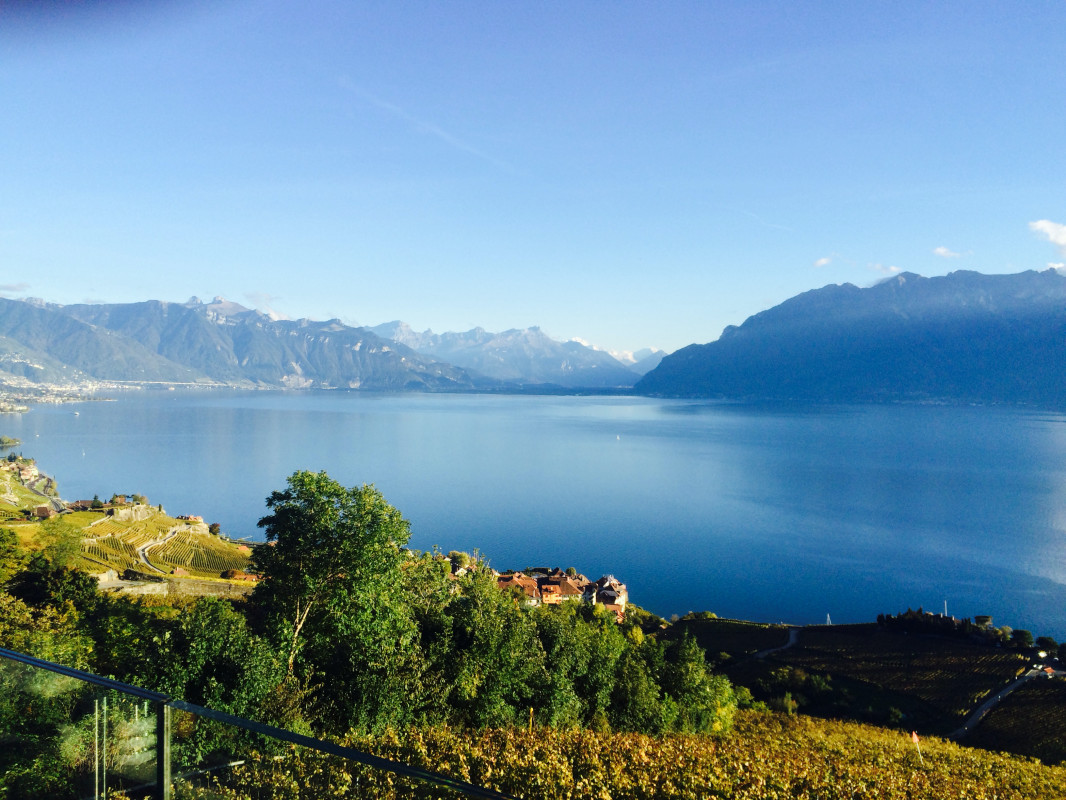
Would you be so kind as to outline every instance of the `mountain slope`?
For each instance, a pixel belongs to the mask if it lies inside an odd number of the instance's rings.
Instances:
[[[829,401],[862,401],[947,399],[980,402],[1066,403],[1066,277],[1050,270],[1009,275],[985,275],[966,271],[929,279],[906,272],[865,290],[849,284],[826,286],[797,296],[725,330],[719,340],[705,345],[691,345],[671,355],[637,384],[636,392],[655,395]]]
[[[282,321],[219,299],[208,305],[195,300],[183,304],[149,301],[141,303],[65,306],[0,298],[0,378],[56,383],[81,380],[186,383],[220,383],[271,388],[285,387],[358,388],[389,391],[408,390],[435,391],[478,388],[496,384],[470,375],[466,371],[415,353],[405,346],[383,340],[365,330],[336,322]]]
[[[145,344],[157,354],[223,383],[249,383],[263,387],[322,388],[357,388],[383,390],[441,390],[474,388],[478,382],[463,370],[422,356],[402,345],[386,342],[363,328],[352,328],[334,320],[325,322],[278,320],[219,298],[207,305],[195,299],[185,304],[151,301],[131,304],[62,306],[57,309],[70,317]]]
[[[124,381],[154,381],[187,382],[203,379],[203,375],[196,370],[170,360],[146,347],[134,338],[119,336],[62,313],[58,307],[0,298],[0,335],[6,338],[5,349],[12,354],[21,353],[26,360],[47,362],[50,367],[48,375],[22,369],[19,373],[24,377],[36,376],[39,380],[52,380],[62,364],[91,378]]]
[[[639,375],[605,352],[596,350],[574,341],[560,342],[552,339],[536,327],[493,333],[479,327],[463,333],[434,334],[430,331],[416,332],[403,322],[395,321],[370,328],[375,334],[404,344],[425,355],[435,357],[500,381],[524,385],[551,384],[567,388],[608,388],[631,387]]]

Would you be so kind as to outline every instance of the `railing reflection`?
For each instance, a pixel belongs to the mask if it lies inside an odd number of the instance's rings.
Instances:
[[[372,785],[387,787],[387,797],[448,798],[473,797],[513,800],[509,796],[416,767],[188,703],[96,675],[0,648],[0,798],[101,799],[111,796],[169,798],[319,797],[326,793],[359,793]],[[289,768],[293,763],[311,765],[297,780]]]

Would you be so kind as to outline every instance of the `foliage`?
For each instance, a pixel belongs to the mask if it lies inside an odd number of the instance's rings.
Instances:
[[[733,734],[724,738],[677,734],[654,737],[629,733],[618,734],[538,728],[487,729],[474,733],[443,727],[422,728],[376,737],[352,736],[343,743],[359,749],[531,800],[566,800],[584,798],[693,800],[712,797],[734,800],[770,800],[777,797],[828,800],[930,800],[940,798],[1015,800],[1064,797],[1066,770],[1041,766],[1031,761],[979,752],[930,738],[922,741],[922,760],[907,735],[859,725],[741,711]],[[452,793],[369,771],[334,757],[298,750],[281,759],[253,757],[209,793],[189,790],[188,797],[289,799],[348,795],[358,783],[358,797],[372,798],[457,797]]]
[[[262,578],[252,598],[267,616],[279,646],[286,655],[288,675],[320,685],[319,711],[330,726],[373,729],[402,722],[421,698],[420,672],[423,667],[414,615],[403,592],[403,546],[409,537],[409,524],[372,485],[346,489],[323,472],[302,471],[289,476],[287,490],[272,492],[266,503],[271,512],[258,523],[265,529],[269,546],[257,547],[253,561]]]
[[[0,527],[0,587],[7,583],[24,565],[27,559],[28,555],[20,543],[17,535],[12,529]]]

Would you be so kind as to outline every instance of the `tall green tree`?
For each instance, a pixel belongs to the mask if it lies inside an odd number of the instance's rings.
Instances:
[[[262,577],[252,598],[264,610],[285,650],[287,673],[319,687],[320,713],[330,727],[372,729],[405,723],[411,707],[421,701],[420,675],[424,665],[418,642],[418,631],[409,599],[405,593],[402,568],[407,556],[402,548],[410,536],[409,523],[371,484],[347,489],[323,472],[298,471],[288,478],[288,489],[272,492],[266,503],[271,512],[260,520],[269,544],[255,549],[254,562]]]

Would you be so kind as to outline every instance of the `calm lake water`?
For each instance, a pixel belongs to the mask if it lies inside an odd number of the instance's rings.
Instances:
[[[864,621],[917,606],[962,616],[991,613],[996,622],[1066,639],[1066,415],[983,408],[869,406],[789,409],[633,398],[317,393],[145,392],[122,395],[117,401],[35,407],[29,414],[0,416],[1,433],[23,439],[22,450],[57,480],[66,500],[140,492],[173,514],[200,514],[232,536],[262,538],[255,522],[265,513],[264,498],[297,469],[324,470],[347,486],[373,482],[412,523],[412,547],[481,551],[497,569],[572,565],[592,577],[611,572],[628,584],[633,602],[665,616],[699,609],[747,619],[803,623]]]

